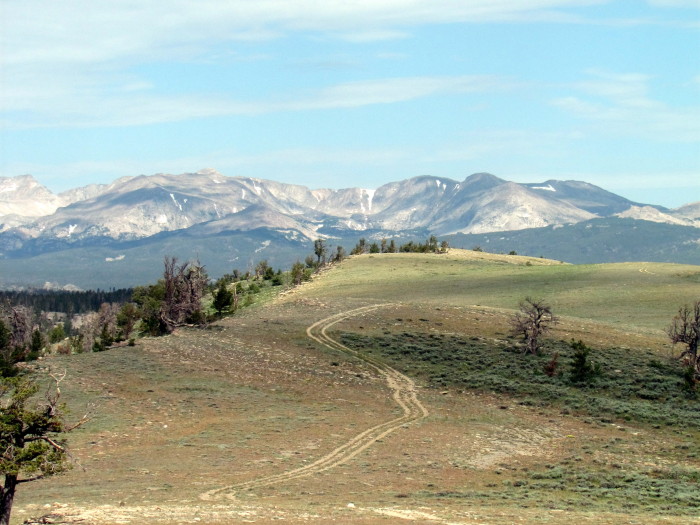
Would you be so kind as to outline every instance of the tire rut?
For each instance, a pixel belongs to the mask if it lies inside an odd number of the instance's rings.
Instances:
[[[289,471],[209,491],[201,495],[202,500],[212,500],[224,497],[234,498],[236,492],[264,487],[316,474],[345,464],[380,440],[407,424],[415,422],[428,416],[429,412],[417,398],[415,383],[408,377],[379,360],[352,350],[328,335],[327,330],[342,320],[388,306],[391,304],[380,304],[362,307],[339,313],[316,322],[307,328],[306,333],[309,338],[330,349],[341,351],[363,361],[385,379],[393,399],[403,412],[401,416],[374,426],[363,431],[324,456],[309,464]]]

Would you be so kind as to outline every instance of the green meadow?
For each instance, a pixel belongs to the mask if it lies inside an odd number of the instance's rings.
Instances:
[[[700,298],[700,266],[661,263],[626,263],[583,265],[573,265],[542,259],[452,249],[448,254],[385,254],[354,257],[344,262],[342,270],[333,272],[323,279],[323,285],[316,293],[331,299],[334,295],[376,301],[401,301],[409,303],[458,306],[484,306],[514,310],[525,296],[545,299],[559,315],[652,330],[663,330],[681,305]]]

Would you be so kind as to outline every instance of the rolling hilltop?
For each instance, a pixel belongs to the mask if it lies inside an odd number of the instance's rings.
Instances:
[[[61,388],[73,412],[81,414],[86,403],[97,403],[93,422],[71,435],[70,445],[83,468],[30,484],[18,492],[16,520],[49,514],[68,523],[177,523],[288,522],[381,524],[409,520],[422,523],[601,523],[695,523],[700,507],[700,401],[683,391],[682,369],[664,331],[679,306],[700,297],[700,266],[651,263],[571,265],[545,259],[453,250],[446,254],[388,254],[355,256],[314,277],[313,281],[244,310],[205,329],[182,329],[168,337],[139,339],[135,347],[47,358],[38,365],[68,371]],[[559,317],[539,355],[524,355],[517,339],[508,335],[511,317],[524,295],[545,298]],[[585,384],[571,381],[572,339],[582,340],[599,372]]]
[[[468,247],[469,236],[508,232],[512,244],[503,250],[580,262],[631,261],[625,233],[631,228],[642,234],[638,245],[647,251],[635,251],[635,258],[663,261],[700,262],[700,214],[696,203],[675,210],[635,203],[586,182],[550,180],[542,183],[516,184],[485,173],[474,174],[462,181],[426,176],[386,184],[376,189],[315,189],[265,180],[225,176],[213,170],[202,170],[193,174],[126,177],[107,185],[95,185],[54,195],[29,176],[0,179],[0,262],[3,266],[0,286],[56,284],[84,287],[132,286],[152,279],[165,253],[186,259],[198,256],[206,261],[213,275],[248,266],[265,257],[272,265],[286,267],[308,254],[313,240],[320,237],[349,249],[360,237],[373,238],[423,239],[432,234],[464,241],[456,246]],[[573,239],[555,232],[556,228],[592,223],[607,219],[609,228],[617,233],[618,248],[597,250],[596,235],[575,245]],[[539,253],[533,252],[530,240],[519,242],[519,234],[537,236]],[[662,236],[655,233],[660,224],[666,229]],[[589,258],[578,258],[577,247]]]

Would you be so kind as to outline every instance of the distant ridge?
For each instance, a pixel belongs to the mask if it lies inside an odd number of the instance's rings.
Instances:
[[[302,257],[315,238],[326,238],[329,244],[354,244],[358,238],[418,238],[432,234],[440,236],[493,234],[499,232],[526,232],[534,228],[546,233],[552,229],[602,219],[633,219],[641,225],[652,222],[700,232],[700,203],[689,204],[675,210],[631,201],[587,182],[550,180],[540,183],[513,183],[484,172],[471,175],[460,182],[447,178],[426,175],[385,184],[377,188],[311,189],[304,186],[246,177],[228,177],[210,168],[193,173],[144,175],[120,178],[107,185],[92,185],[55,195],[29,175],[0,180],[0,287],[22,278],[5,276],[12,274],[9,261],[47,256],[35,271],[53,268],[59,253],[78,249],[100,261],[90,266],[90,272],[113,276],[118,263],[139,258],[145,265],[162,258],[163,253],[192,255],[195,239],[201,252],[208,252],[207,238],[235,238],[226,265],[238,264],[260,254],[284,264]]]
[[[259,227],[296,227],[308,237],[323,235],[324,228],[332,225],[332,229],[398,231],[422,228],[440,234],[506,231],[574,223],[598,217],[625,216],[692,226],[700,225],[699,205],[689,205],[675,211],[633,202],[586,182],[549,180],[543,183],[520,184],[506,181],[488,173],[473,174],[461,182],[430,176],[422,176],[383,185],[376,189],[350,188],[338,190],[316,189],[253,178],[227,177],[211,169],[179,175],[161,174],[121,178],[108,185],[92,185],[55,195],[28,175],[12,178],[0,178],[0,230],[13,236],[15,249],[30,239],[61,239],[66,243],[95,236],[126,240],[148,237],[157,233],[182,229],[240,214],[251,206],[268,209],[267,222],[259,212],[254,219]],[[242,229],[250,229],[243,214],[234,221]],[[0,240],[0,250],[5,252],[13,250]]]

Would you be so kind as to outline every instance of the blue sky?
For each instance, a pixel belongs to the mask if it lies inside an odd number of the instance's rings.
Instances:
[[[515,182],[540,182],[549,179],[585,180],[633,200],[673,207],[700,200],[700,0],[595,1],[589,0],[296,0],[104,1],[0,0],[0,177],[29,173],[54,191],[141,174],[190,172],[210,167],[230,176],[251,176],[321,188],[368,187],[425,174],[462,180],[471,173],[486,171]]]

